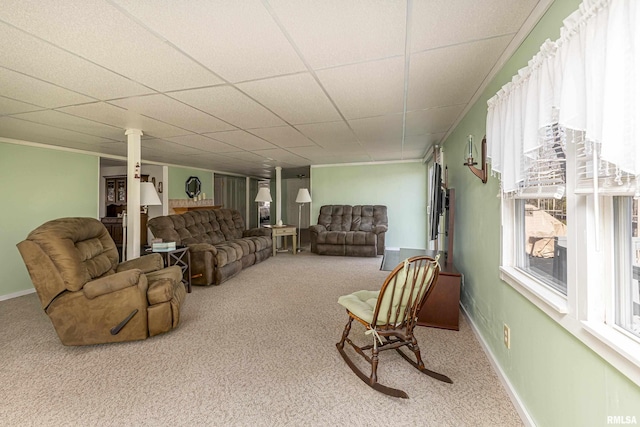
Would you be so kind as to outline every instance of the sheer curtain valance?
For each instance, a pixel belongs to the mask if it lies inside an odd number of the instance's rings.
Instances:
[[[591,175],[601,176],[601,169],[615,169],[615,183],[625,182],[621,175],[634,178],[640,175],[640,104],[640,2],[636,0],[585,0],[575,12],[565,19],[560,38],[555,42],[547,40],[536,55],[488,102],[487,131],[488,154],[493,172],[500,174],[502,190],[506,193],[518,194],[530,182],[540,182],[530,179],[532,168],[547,160],[558,161],[558,155],[568,141],[579,142],[591,158]],[[551,131],[555,137],[549,137]]]

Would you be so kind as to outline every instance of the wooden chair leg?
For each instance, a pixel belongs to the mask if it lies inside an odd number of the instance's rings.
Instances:
[[[370,385],[373,386],[377,383],[377,369],[379,358],[379,351],[376,345],[374,345],[372,349],[371,366],[371,372],[369,380],[370,381]]]
[[[352,316],[348,316],[348,321],[344,328],[342,336],[340,341],[336,345],[339,349],[343,349],[344,348],[344,344],[349,334],[353,320]]]
[[[421,356],[419,346],[416,339],[412,335],[411,345],[409,346],[413,352],[416,358],[418,369],[422,370],[426,368],[421,358]]]

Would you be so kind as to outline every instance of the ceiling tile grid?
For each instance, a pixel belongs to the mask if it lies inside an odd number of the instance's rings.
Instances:
[[[518,32],[525,33],[540,0],[485,0],[474,2],[463,0],[297,0],[195,0],[188,2],[173,0],[75,0],[43,2],[38,0],[3,0],[0,17],[0,136],[9,138],[97,152],[110,156],[126,156],[125,129],[136,128],[143,131],[143,157],[150,161],[263,177],[272,176],[274,166],[295,167],[325,164],[420,159],[433,144],[439,144],[453,128]]]

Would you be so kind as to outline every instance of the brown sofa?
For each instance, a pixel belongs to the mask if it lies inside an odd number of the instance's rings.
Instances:
[[[310,227],[311,251],[320,255],[373,256],[384,254],[385,240],[385,234],[388,229],[387,207],[380,205],[326,205],[321,207],[318,220],[318,224]]]
[[[242,269],[258,263],[271,256],[272,250],[271,230],[264,228],[256,228],[246,231],[244,221],[239,211],[223,208],[219,209],[190,211],[180,215],[171,215],[152,218],[148,222],[148,226],[154,237],[163,239],[163,241],[175,241],[177,245],[189,246],[191,262],[192,285],[218,285],[239,273]]]
[[[180,267],[174,266],[165,269],[162,257],[158,254],[152,254],[118,264],[118,253],[115,244],[102,223],[94,218],[62,218],[45,223],[30,233],[26,239],[17,245],[27,267],[43,309],[50,318],[63,345],[81,345],[138,340],[169,331],[178,325],[180,317],[180,307],[186,295]]]

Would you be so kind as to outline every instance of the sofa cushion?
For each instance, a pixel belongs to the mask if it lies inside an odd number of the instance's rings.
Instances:
[[[346,232],[342,231],[327,231],[318,235],[317,239],[317,243],[322,244],[327,244],[344,245],[346,237]]]
[[[345,244],[350,245],[354,245],[359,246],[363,245],[370,246],[375,246],[377,238],[375,234],[371,232],[357,231],[353,231],[345,233]]]
[[[238,244],[233,242],[224,242],[215,245],[218,252],[216,256],[217,262],[218,262],[217,266],[222,267],[228,264],[236,261],[241,259],[243,255],[243,251],[242,247]]]
[[[239,211],[227,209],[220,209],[212,211],[215,212],[217,221],[220,225],[220,228],[226,240],[228,241],[242,238],[244,227],[244,223]]]

